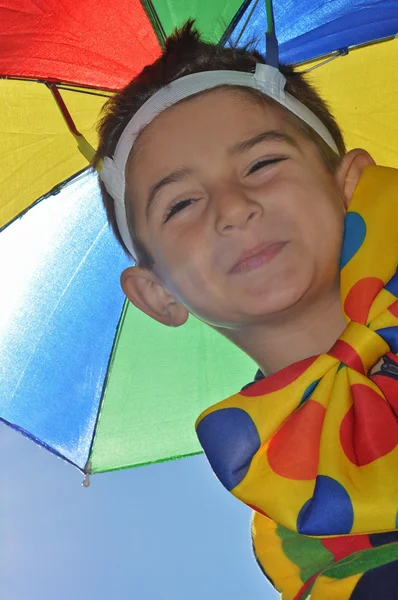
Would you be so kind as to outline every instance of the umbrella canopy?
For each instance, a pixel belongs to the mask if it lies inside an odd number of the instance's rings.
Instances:
[[[365,147],[381,165],[398,166],[398,109],[396,103],[398,51],[398,0],[327,2],[274,0],[274,24],[269,2],[159,0],[155,1],[121,0],[116,7],[102,0],[41,0],[33,4],[28,0],[4,0],[0,9],[0,100],[1,104],[0,189],[0,228],[1,275],[4,291],[0,312],[0,419],[86,472],[100,472],[184,456],[200,452],[193,425],[203,408],[229,395],[253,378],[257,365],[220,336],[191,316],[186,326],[173,330],[163,327],[125,302],[119,286],[119,274],[129,263],[108,229],[95,175],[87,169],[90,150],[83,140],[96,147],[95,123],[107,96],[126,85],[141,69],[159,56],[164,37],[192,16],[206,39],[229,46],[250,43],[265,52],[265,31],[274,27],[279,43],[281,61],[309,71],[308,78],[327,100],[344,132],[347,147]]]

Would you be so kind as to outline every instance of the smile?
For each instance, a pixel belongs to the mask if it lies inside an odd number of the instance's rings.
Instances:
[[[245,259],[236,264],[231,271],[232,274],[240,273],[254,270],[265,264],[270,262],[274,258],[275,258],[282,249],[288,242],[278,242],[267,247],[267,248],[255,255]]]

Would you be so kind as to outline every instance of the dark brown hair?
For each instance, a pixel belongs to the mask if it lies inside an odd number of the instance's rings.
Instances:
[[[230,70],[253,72],[257,63],[265,63],[264,58],[258,52],[243,48],[227,48],[202,41],[193,20],[189,20],[181,29],[177,30],[166,40],[163,53],[154,63],[148,66],[122,90],[111,98],[104,106],[102,118],[98,126],[99,138],[99,145],[93,161],[93,166],[97,168],[104,156],[113,156],[118,141],[127,124],[140,107],[158,90],[173,81],[186,75],[209,70]],[[338,148],[340,156],[335,153],[314,130],[288,111],[289,118],[293,120],[295,125],[317,146],[325,165],[330,172],[334,172],[346,150],[342,134],[334,118],[325,103],[318,94],[305,80],[303,75],[294,71],[290,66],[280,65],[279,69],[287,79],[286,91],[308,107],[323,123],[331,134]],[[126,208],[129,229],[134,247],[137,253],[137,263],[141,268],[153,269],[153,259],[140,239],[131,216],[129,203]],[[128,251],[122,240],[117,227],[113,200],[101,182],[101,189],[103,201],[109,222],[117,239],[128,255]],[[247,93],[259,96],[258,92],[247,87]],[[274,102],[261,95],[265,103]]]

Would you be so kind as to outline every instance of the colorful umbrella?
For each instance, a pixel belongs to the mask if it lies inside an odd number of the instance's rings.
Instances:
[[[159,55],[164,37],[192,16],[206,39],[228,46],[252,42],[259,51],[265,52],[267,30],[278,38],[281,62],[297,65],[297,69],[309,71],[309,77],[329,103],[344,132],[348,147],[364,146],[380,164],[398,167],[398,108],[396,103],[398,51],[398,1],[331,0],[327,2],[274,0],[273,14],[270,1],[180,0],[120,0],[116,6],[103,0],[37,0],[5,0],[0,7],[0,98],[1,105],[0,192],[0,235],[2,298],[0,305],[0,419],[87,473],[102,472],[185,456],[200,452],[194,429],[195,419],[204,408],[229,395],[254,378],[256,364],[216,333],[191,316],[186,326],[174,330],[161,326],[125,302],[119,286],[119,274],[129,262],[110,233],[100,199],[96,175],[87,167],[96,143],[95,124],[104,101]]]

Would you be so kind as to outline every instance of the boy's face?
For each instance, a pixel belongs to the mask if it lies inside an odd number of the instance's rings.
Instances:
[[[293,308],[300,301],[338,288],[340,254],[346,208],[337,178],[328,172],[315,146],[286,118],[284,110],[276,106],[265,106],[241,91],[220,89],[185,101],[166,110],[144,130],[129,160],[127,172],[127,194],[131,201],[136,230],[155,260],[154,272],[165,288],[192,314],[213,326],[229,329],[275,319],[276,313]],[[287,242],[271,260],[254,268],[230,272],[243,252],[270,241]]]

